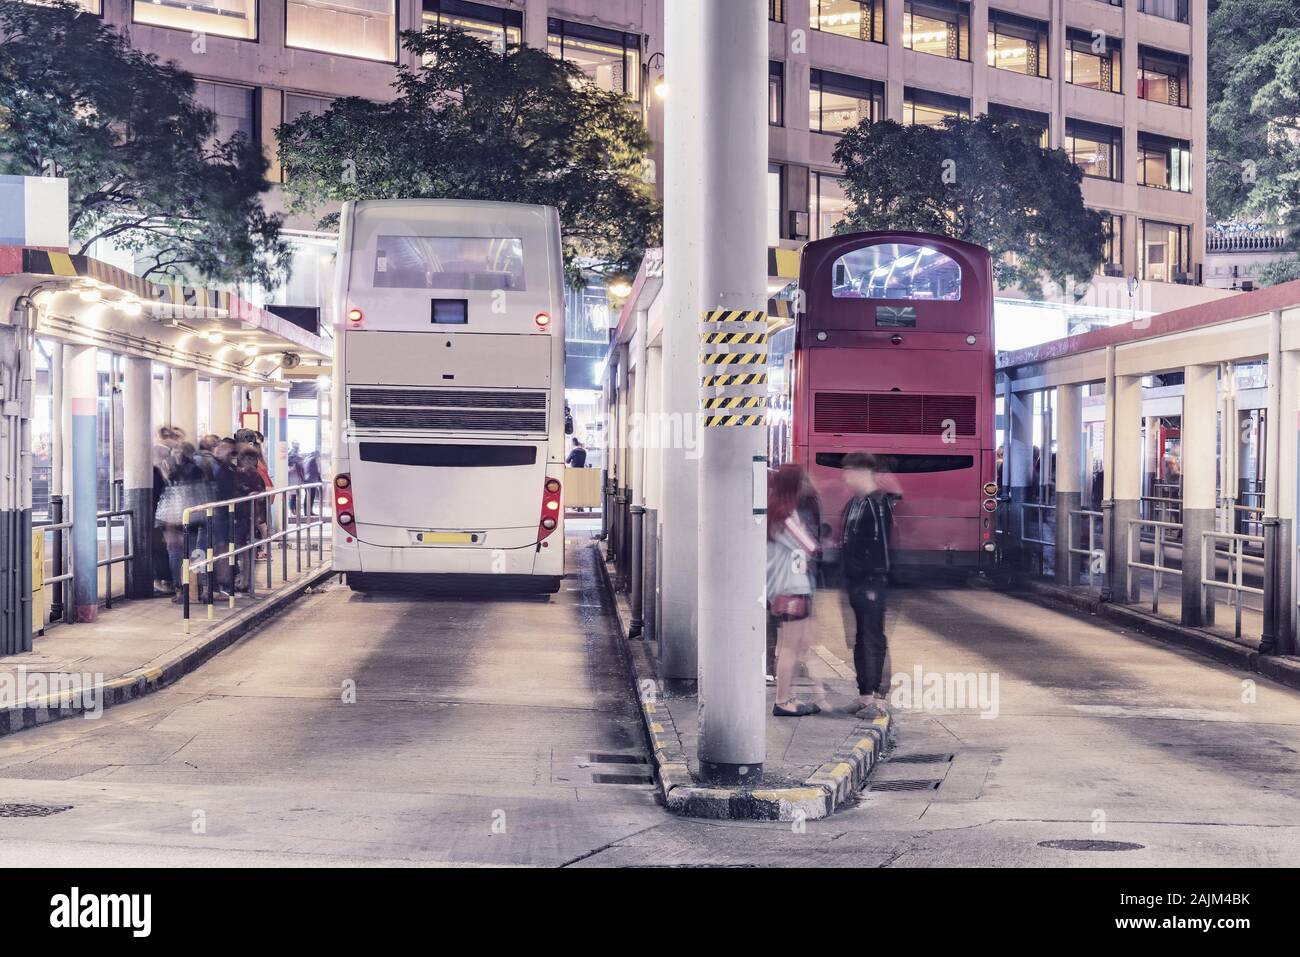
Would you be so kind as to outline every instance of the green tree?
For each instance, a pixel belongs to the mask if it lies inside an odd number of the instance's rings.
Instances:
[[[840,232],[893,229],[925,231],[977,243],[992,252],[996,282],[1002,287],[1018,286],[1034,297],[1041,295],[1044,274],[1064,288],[1071,281],[1087,284],[1102,261],[1105,238],[1102,214],[1084,207],[1081,189],[1082,173],[1063,151],[1040,148],[1037,131],[983,115],[972,120],[947,118],[942,128],[902,125],[894,121],[864,122],[847,131],[835,149],[834,158],[845,170],[849,212],[836,229]]]
[[[1211,217],[1218,220],[1257,219],[1283,230],[1293,241],[1300,238],[1300,5],[1293,0],[1210,0],[1207,97],[1209,102],[1207,159],[1208,205]]]
[[[54,175],[68,178],[70,230],[82,253],[99,239],[109,239],[146,262],[143,277],[173,276],[273,285],[285,271],[289,246],[280,238],[281,217],[265,212],[259,196],[269,188],[263,151],[239,134],[224,142],[215,141],[215,116],[194,102],[194,80],[177,66],[132,49],[122,36],[99,18],[69,4],[39,5],[23,2],[0,2],[0,173],[15,175]]]
[[[460,31],[431,29],[402,33],[403,45],[418,55],[424,66],[399,68],[394,101],[378,103],[354,97],[336,100],[322,116],[305,115],[277,128],[289,207],[294,212],[313,212],[331,201],[404,198],[450,198],[506,201],[554,206],[559,210],[570,276],[577,276],[577,265],[603,275],[636,271],[645,248],[658,242],[660,210],[643,169],[651,140],[625,98],[585,83],[578,68],[533,48],[512,46],[503,54]],[[337,212],[322,218],[323,229],[336,223]]]

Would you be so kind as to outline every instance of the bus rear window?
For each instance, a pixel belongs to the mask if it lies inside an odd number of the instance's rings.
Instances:
[[[525,289],[525,281],[522,240],[518,238],[381,236],[377,240],[374,264],[373,288],[492,291],[496,290],[521,291]]]
[[[832,268],[832,296],[837,299],[869,299],[935,301],[959,301],[961,297],[961,269],[959,264],[949,257],[930,247],[896,243],[882,243],[851,250],[836,260]],[[881,322],[877,325],[899,325],[899,322]]]
[[[974,467],[974,457],[970,455],[896,454],[876,454],[883,470],[896,474],[914,474],[964,470]],[[816,465],[837,469],[842,468],[842,463],[846,453],[817,453],[815,459]]]
[[[388,465],[448,468],[472,468],[529,466],[536,464],[537,450],[536,446],[516,446],[457,444],[434,444],[361,442],[360,457],[363,462]]]

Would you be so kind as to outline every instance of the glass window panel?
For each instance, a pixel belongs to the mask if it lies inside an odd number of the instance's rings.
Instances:
[[[286,92],[284,106],[284,122],[290,122],[304,115],[310,115],[316,117],[323,115],[330,107],[333,101],[331,98]]]
[[[813,29],[866,41],[883,42],[883,20],[880,0],[810,0],[810,22]]]
[[[1064,147],[1073,162],[1088,176],[1114,180],[1121,179],[1118,161],[1121,131],[1077,125],[1071,121],[1067,121]]]
[[[970,115],[967,110],[951,104],[918,100],[916,96],[905,91],[904,108],[904,125],[921,125],[942,128],[945,117],[966,118]]]
[[[778,246],[780,239],[780,225],[782,208],[781,197],[782,192],[781,181],[782,168],[778,166],[769,166],[767,177],[767,246]]]
[[[823,173],[813,173],[813,239],[821,239],[834,235],[834,227],[846,215],[849,204],[840,179],[834,175]]]
[[[551,54],[572,63],[579,68],[591,83],[604,90],[623,93],[633,99],[640,97],[640,53],[636,46],[567,35],[553,32],[548,37],[548,49]]]
[[[919,4],[906,0],[904,10],[903,41],[905,47],[917,51],[954,59],[967,59],[969,46],[969,17],[964,6],[959,10]]]
[[[423,15],[425,25],[434,25],[447,29],[457,29],[488,43],[499,53],[504,53],[508,45],[522,45],[522,33],[518,27],[505,25],[498,22],[461,15],[426,10]]]
[[[150,0],[133,0],[133,18],[135,22],[227,37],[251,39],[256,37],[256,0]]]
[[[286,46],[367,59],[390,62],[396,60],[395,0],[287,0]]]
[[[1185,274],[1190,273],[1190,227],[1144,220],[1141,224],[1141,236],[1139,252],[1141,259],[1141,278],[1152,281],[1169,282],[1178,281],[1180,273]]]
[[[215,114],[214,140],[224,143],[237,133],[243,133],[248,142],[256,142],[254,96],[254,89],[221,84],[196,79],[194,101]]]
[[[783,65],[779,63],[770,63],[768,91],[769,123],[775,126],[784,126],[784,78]]]
[[[961,299],[961,268],[955,261],[931,247],[900,243],[873,245],[850,251],[835,261],[832,271],[832,294],[834,298],[957,301]]]
[[[372,288],[521,291],[525,289],[522,239],[516,238],[381,236],[377,239]]]

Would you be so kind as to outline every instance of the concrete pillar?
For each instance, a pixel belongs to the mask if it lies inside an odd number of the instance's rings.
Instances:
[[[664,223],[665,249],[663,357],[663,406],[666,421],[662,468],[661,610],[659,674],[667,690],[694,690],[698,671],[697,629],[699,380],[698,371],[698,329],[701,306],[699,266],[703,240],[703,182],[700,172],[704,156],[703,100],[699,95],[705,50],[698,6],[674,1],[664,6],[667,81],[675,93],[665,100],[665,127],[674,133],[666,139],[664,171],[665,193]],[[757,205],[762,192],[757,190],[746,202]],[[721,141],[716,132],[708,138]]]
[[[1281,411],[1277,425],[1280,445],[1277,505],[1281,531],[1279,552],[1287,564],[1278,576],[1280,617],[1278,625],[1280,637],[1285,639],[1285,651],[1279,653],[1295,654],[1297,629],[1296,577],[1296,537],[1297,497],[1300,493],[1300,362],[1300,352],[1288,351],[1281,354],[1282,371],[1281,384]]]
[[[14,326],[0,328],[0,654],[14,654],[31,651],[33,609],[31,495],[31,437],[32,397],[34,382],[32,343],[24,328],[35,306],[17,307]]]
[[[1139,517],[1142,473],[1141,427],[1142,423],[1141,404],[1142,397],[1141,378],[1136,376],[1114,376],[1114,403],[1107,402],[1108,413],[1114,411],[1106,423],[1108,461],[1106,482],[1112,492],[1109,498],[1110,517],[1106,547],[1111,600],[1125,602],[1134,600],[1127,592],[1126,577],[1126,550],[1129,521]]]
[[[266,424],[264,434],[266,438],[263,450],[274,483],[278,486],[287,485],[287,456],[288,452],[287,435],[288,390],[272,390],[266,396],[266,409],[269,414],[264,417]]]
[[[1270,313],[1266,428],[1265,433],[1265,529],[1264,624],[1260,648],[1262,654],[1289,654],[1292,648],[1290,589],[1293,539],[1291,520],[1283,517],[1282,499],[1290,492],[1291,483],[1281,477],[1282,449],[1292,434],[1292,423],[1282,421],[1284,373],[1282,354],[1282,317],[1280,309]]]
[[[253,386],[246,388],[245,403],[240,412],[251,411],[258,413],[259,424],[256,429],[265,435],[264,400],[264,390],[259,386]]]
[[[752,424],[726,423],[731,417],[704,409],[705,421],[698,474],[699,770],[706,782],[747,784],[761,781],[766,729],[765,642],[766,432],[763,415],[752,415]],[[768,49],[766,5],[760,0],[713,0],[694,11],[704,49],[708,51],[700,92],[709,145],[704,157],[703,219],[709,239],[702,247],[701,304],[705,310],[757,311],[760,321],[713,324],[709,332],[766,332],[765,210],[762,201],[766,180],[768,133],[765,95]],[[720,346],[704,344],[701,351],[728,351]],[[717,396],[705,389],[700,404]],[[728,394],[742,394],[744,387],[725,389]]]
[[[1202,576],[1201,551],[1203,532],[1215,530],[1217,499],[1217,433],[1219,401],[1219,365],[1188,366],[1185,370],[1181,439],[1182,451],[1182,623],[1191,626],[1204,625],[1200,597],[1200,580]],[[1223,434],[1225,443],[1234,441],[1235,432],[1230,423],[1224,423]]]
[[[73,556],[73,603],[76,621],[93,622],[97,617],[98,606],[97,475],[97,354],[94,346],[66,345],[65,350],[65,404],[70,411],[72,420],[70,433],[72,470],[71,493]]]
[[[195,369],[171,369],[171,425],[184,431],[185,441],[198,445],[197,425],[198,423],[197,410],[198,375]]]
[[[123,461],[124,507],[132,511],[132,552],[130,598],[151,597],[153,593],[152,532],[154,523],[152,450],[153,434],[151,410],[152,388],[152,362],[148,359],[129,356],[125,360],[123,388]]]
[[[238,421],[235,409],[235,389],[233,380],[213,378],[211,382],[211,409],[210,422],[212,431],[219,436],[232,436],[238,427]]]
[[[1025,571],[1024,547],[1022,539],[1025,526],[1023,503],[1027,500],[1032,477],[1033,433],[1033,393],[1019,392],[1007,388],[1004,405],[1005,415],[1004,469],[1009,500],[1011,537],[1007,545],[1009,563],[1014,570]]]
[[[1071,527],[1071,513],[1079,510],[1081,505],[1082,395],[1080,385],[1069,384],[1056,387],[1055,411],[1057,428],[1057,443],[1055,489],[1056,526],[1055,579],[1059,585],[1073,585],[1072,557],[1069,552],[1069,531]]]

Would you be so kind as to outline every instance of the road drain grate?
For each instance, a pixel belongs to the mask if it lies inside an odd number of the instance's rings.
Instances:
[[[898,764],[948,763],[954,759],[954,755],[950,753],[915,753],[895,756],[888,759],[889,763]]]
[[[48,816],[72,809],[72,806],[6,803],[0,805],[0,818],[17,818],[40,817]]]
[[[599,784],[642,785],[653,785],[653,776],[637,774],[592,774],[591,779],[594,783]]]
[[[648,759],[643,755],[620,753],[591,752],[582,756],[587,763],[596,764],[648,764]]]
[[[1078,851],[1123,851],[1144,849],[1144,845],[1128,842],[1091,839],[1057,839],[1039,842],[1037,846],[1045,848]]]
[[[869,791],[919,791],[934,790],[938,788],[941,782],[937,780],[922,780],[903,779],[895,780],[872,781],[869,785]]]

